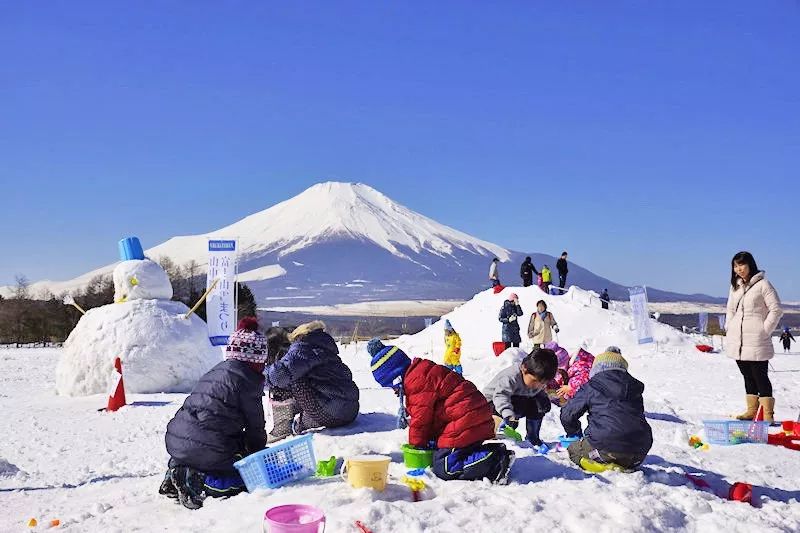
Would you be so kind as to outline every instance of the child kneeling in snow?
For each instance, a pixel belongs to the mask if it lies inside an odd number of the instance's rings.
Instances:
[[[581,435],[580,417],[588,412],[588,426],[581,440],[570,445],[568,450],[571,460],[578,465],[585,459],[604,464],[613,463],[625,469],[635,469],[643,462],[653,443],[652,431],[645,418],[643,400],[644,385],[627,372],[628,364],[617,347],[609,347],[606,352],[595,357],[589,380],[561,410],[561,422],[568,435]]]
[[[420,449],[435,447],[432,470],[442,480],[479,480],[485,478],[502,484],[506,481],[514,454],[501,443],[484,444],[483,440],[495,438],[491,408],[474,384],[457,373],[426,359],[416,358],[412,360],[396,346],[386,346],[378,339],[372,339],[368,345],[368,352],[372,356],[371,369],[375,379],[382,387],[392,387],[401,401],[401,418],[408,414],[408,443]]]
[[[287,338],[291,343],[285,355],[266,368],[266,385],[271,391],[274,426],[268,437],[270,443],[315,428],[344,426],[354,421],[359,412],[359,390],[353,380],[351,371],[341,360],[335,340],[324,331],[325,325],[320,321],[314,321],[297,327]]]
[[[551,349],[537,349],[526,356],[519,366],[514,365],[499,372],[489,383],[483,391],[484,396],[493,406],[495,417],[496,431],[501,431],[505,425],[517,428],[519,418],[526,418],[526,439],[535,446],[543,445],[539,435],[544,415],[551,410],[550,400],[544,390],[547,383],[554,378],[558,363],[556,355]]]
[[[558,359],[558,369],[555,378],[547,384],[547,394],[553,403],[562,407],[575,396],[578,390],[589,381],[591,368],[595,357],[590,353],[581,348],[577,353],[570,357],[567,351],[554,342],[550,342],[544,346],[554,351]]]
[[[233,496],[246,488],[233,463],[246,455],[263,449],[266,444],[265,420],[262,401],[264,363],[267,358],[267,340],[259,331],[255,317],[246,317],[239,322],[237,330],[230,336],[224,359],[202,377],[167,426],[165,442],[170,457],[167,474],[159,489],[160,493],[179,500],[181,504],[190,509],[200,509],[206,496],[218,497]]]

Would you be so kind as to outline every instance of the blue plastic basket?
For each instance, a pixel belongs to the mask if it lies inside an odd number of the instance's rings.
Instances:
[[[249,492],[261,487],[265,487],[274,489],[282,486],[314,475],[317,466],[314,453],[311,433],[291,440],[252,454],[234,463],[242,478]]]
[[[712,444],[723,445],[730,445],[746,443],[768,443],[768,434],[769,422],[755,422],[747,420],[742,421],[736,420],[704,420],[703,422],[707,441]]]

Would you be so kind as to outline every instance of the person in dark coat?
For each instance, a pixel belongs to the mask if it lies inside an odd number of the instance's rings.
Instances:
[[[565,250],[557,261],[556,265],[559,276],[559,287],[563,289],[565,287],[568,273],[568,266],[567,259],[568,255]]]
[[[604,289],[603,293],[600,295],[601,303],[602,308],[607,310],[609,307],[610,298],[607,289]]]
[[[653,443],[652,430],[645,418],[643,400],[644,384],[632,377],[627,371],[628,364],[616,347],[609,347],[605,353],[596,356],[590,374],[590,379],[561,410],[561,421],[567,435],[581,435],[581,425],[579,419],[588,412],[588,426],[581,440],[570,445],[568,449],[570,459],[576,464],[583,467],[582,462],[586,460],[602,463],[613,463],[625,469],[635,469],[644,461]]]
[[[432,469],[436,476],[444,480],[479,480],[484,478],[500,483],[506,480],[514,454],[501,443],[484,444],[483,441],[495,437],[491,406],[473,383],[452,370],[426,359],[416,358],[412,360],[401,350],[394,346],[386,346],[377,338],[368,343],[368,351],[371,357],[371,370],[376,381],[383,387],[392,387],[400,400],[402,413],[407,409],[408,423],[408,444],[420,449],[435,448]]]
[[[499,314],[499,320],[502,324],[502,340],[505,344],[505,348],[514,347],[519,347],[521,341],[519,320],[522,316],[523,312],[519,302],[518,297],[515,293],[511,293],[508,298],[504,303]]]
[[[246,317],[239,322],[237,330],[231,335],[225,353],[225,358],[202,377],[167,426],[165,440],[167,451],[170,456],[169,469],[159,490],[161,494],[177,499],[187,508],[196,509],[201,507],[206,496],[220,497],[235,495],[246,488],[233,463],[249,454],[263,449],[266,444],[265,419],[262,401],[264,380],[263,371],[268,352],[266,338],[259,332],[256,318]]]
[[[791,342],[795,340],[790,331],[788,326],[784,328],[784,329],[780,337],[783,347],[785,352],[789,352],[791,344]]]
[[[523,283],[523,287],[527,287],[533,285],[533,279],[534,275],[538,276],[538,272],[532,262],[532,258],[529,256],[527,256],[521,265],[520,270],[520,274]]]
[[[320,321],[314,321],[297,327],[288,337],[292,343],[285,355],[265,369],[266,385],[270,390],[281,389],[284,398],[288,398],[284,404],[272,403],[274,427],[270,434],[269,442],[316,428],[345,426],[354,421],[359,412],[359,390],[353,380],[351,371],[341,360],[335,340],[324,331],[325,325]]]

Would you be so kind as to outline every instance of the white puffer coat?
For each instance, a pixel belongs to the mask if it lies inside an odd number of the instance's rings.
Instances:
[[[767,361],[775,355],[771,335],[783,314],[777,292],[765,277],[763,272],[757,272],[746,285],[740,278],[736,291],[731,288],[727,305],[726,326],[727,333],[725,344],[728,357],[739,360],[750,361]]]

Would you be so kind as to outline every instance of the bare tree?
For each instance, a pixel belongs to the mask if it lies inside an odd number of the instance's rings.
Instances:
[[[17,274],[15,277],[15,281],[14,298],[20,300],[24,299],[28,299],[29,295],[29,287],[30,283],[27,277],[23,274]]]

